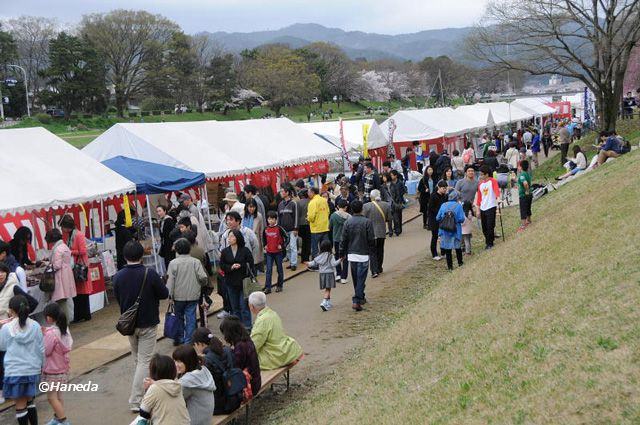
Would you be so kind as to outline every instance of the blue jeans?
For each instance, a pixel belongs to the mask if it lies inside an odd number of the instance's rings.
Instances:
[[[365,284],[368,272],[369,266],[369,262],[350,262],[352,277],[354,288],[355,295],[352,299],[352,303],[357,304],[362,304],[365,297]]]
[[[265,286],[267,289],[271,289],[272,283],[271,285],[272,279],[273,263],[275,262],[277,270],[278,275],[277,286],[282,287],[284,282],[283,265],[283,254],[280,252],[276,253],[266,253],[266,275]]]
[[[174,308],[178,323],[178,328],[177,332],[178,338],[176,342],[184,344],[190,344],[191,342],[192,336],[196,328],[196,310],[198,302],[196,301],[174,301]]]
[[[227,285],[227,290],[229,295],[229,299],[231,306],[231,313],[240,319],[245,327],[250,330],[252,326],[252,321],[251,314],[248,307],[247,301],[244,296],[243,289],[241,286],[237,287],[233,285]]]
[[[340,262],[336,267],[337,274],[340,279],[347,279],[348,273],[348,263],[346,259]],[[334,242],[334,253],[335,251],[334,257],[336,260],[340,258],[340,254],[339,249],[340,242]]]
[[[287,247],[287,256],[289,259],[291,266],[297,266],[297,259],[298,255],[297,248],[297,236],[293,231],[288,232],[289,238],[289,243]]]
[[[328,232],[324,232],[320,233],[311,233],[311,259],[315,259],[318,254],[319,250],[319,246],[322,241],[328,238]]]

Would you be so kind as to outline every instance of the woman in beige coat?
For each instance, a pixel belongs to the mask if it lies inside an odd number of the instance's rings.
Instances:
[[[262,238],[264,230],[264,221],[262,215],[258,210],[257,202],[253,199],[251,199],[246,201],[244,217],[242,221],[242,226],[253,230],[258,240],[258,247],[256,255],[254,257],[254,263],[256,266],[264,262],[264,250]]]

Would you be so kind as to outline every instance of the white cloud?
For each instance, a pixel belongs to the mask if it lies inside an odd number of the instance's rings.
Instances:
[[[434,0],[275,0],[268,1],[260,0],[55,0],[55,8],[44,8],[42,0],[21,0],[2,5],[2,14],[6,16],[37,15],[55,17],[64,22],[77,22],[83,14],[108,11],[116,8],[141,9],[164,15],[180,24],[186,32],[192,33],[202,31],[250,31],[276,29],[295,23],[315,23],[350,30],[391,34],[414,32],[427,29],[468,26],[480,19],[486,0],[456,0],[452,1]]]

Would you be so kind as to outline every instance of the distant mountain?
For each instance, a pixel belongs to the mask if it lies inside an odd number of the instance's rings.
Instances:
[[[447,55],[458,59],[462,56],[461,43],[472,28],[452,28],[433,30],[428,30],[414,33],[395,35],[388,35],[355,31],[346,31],[336,28],[330,28],[317,24],[295,24],[278,30],[243,33],[216,32],[212,33],[203,32],[230,52],[238,52],[244,49],[251,49],[264,44],[276,43],[287,44],[295,49],[314,42],[326,42],[334,44],[342,48],[351,59],[364,58],[368,60],[393,59],[418,61],[429,56]]]

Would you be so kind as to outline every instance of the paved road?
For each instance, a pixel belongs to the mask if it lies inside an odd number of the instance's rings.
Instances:
[[[339,331],[338,324],[342,325],[346,322],[354,324],[371,316],[366,313],[354,313],[351,309],[352,284],[340,285],[331,296],[336,309],[325,313],[319,308],[321,293],[318,288],[318,273],[307,272],[287,282],[283,293],[269,295],[268,302],[282,317],[287,332],[298,340],[305,350],[305,360],[292,374],[292,382],[299,380],[333,363],[339,362],[344,353],[362,340],[360,335],[346,336]],[[102,367],[73,381],[77,383],[94,383],[99,385],[98,393],[70,393],[65,396],[68,416],[72,423],[86,425],[110,423],[128,425],[133,417],[126,409],[132,375],[131,357],[126,357]],[[377,279],[368,279],[367,297],[372,301],[368,306],[371,310],[384,300],[384,289],[392,285],[395,277],[426,255],[427,233],[421,226],[421,219],[405,224],[405,232],[401,237],[388,239],[385,260],[385,272]],[[37,401],[40,419],[44,424],[53,414],[44,397],[39,397]],[[157,352],[169,354],[172,349],[171,341],[163,340],[158,343]],[[12,424],[15,420],[11,409],[0,414],[0,423]],[[210,325],[217,333],[218,319],[210,318]]]

